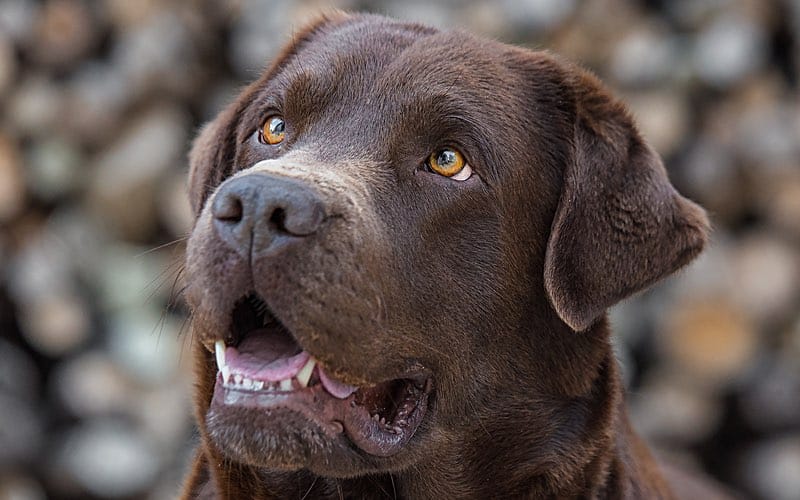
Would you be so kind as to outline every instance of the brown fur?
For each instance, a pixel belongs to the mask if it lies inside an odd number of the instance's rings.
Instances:
[[[202,441],[183,498],[672,498],[656,462],[629,425],[605,312],[609,306],[679,269],[702,251],[709,227],[703,210],[675,192],[658,157],[641,137],[627,111],[591,74],[545,53],[523,50],[458,32],[445,32],[375,16],[337,14],[321,19],[298,34],[267,71],[199,134],[191,155],[190,194],[196,217],[187,255],[188,300],[193,312],[197,387],[194,400]],[[332,440],[291,412],[261,415],[246,411],[218,412],[210,407],[216,373],[212,342],[227,335],[234,300],[254,288],[303,347],[342,381],[359,385],[398,377],[422,366],[433,378],[434,390],[426,420],[402,452],[390,457],[370,457],[342,441]],[[274,175],[311,185],[327,209],[323,228],[281,253],[243,258],[220,240],[208,208],[225,180],[249,175]],[[462,184],[421,169],[429,153],[447,145],[462,149],[476,174]],[[277,147],[258,144],[253,135],[273,109],[287,119],[287,139]]]

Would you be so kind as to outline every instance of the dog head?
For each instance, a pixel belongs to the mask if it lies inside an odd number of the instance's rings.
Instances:
[[[502,423],[513,401],[575,396],[585,391],[608,344],[602,320],[607,307],[682,267],[702,250],[708,226],[702,210],[675,192],[657,155],[639,135],[627,111],[593,76],[554,57],[455,32],[445,32],[375,16],[338,14],[322,19],[300,32],[269,69],[198,135],[191,154],[190,195],[196,219],[187,250],[187,294],[199,361],[197,411],[204,439],[215,453],[233,462],[284,470],[305,469],[340,478],[408,467],[458,435]]]

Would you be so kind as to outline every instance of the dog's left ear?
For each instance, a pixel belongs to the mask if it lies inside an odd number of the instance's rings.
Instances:
[[[575,95],[575,115],[572,157],[564,172],[562,190],[546,251],[544,281],[550,301],[562,320],[574,330],[583,331],[592,325],[611,305],[672,273],[692,260],[705,246],[709,225],[704,210],[680,195],[670,183],[660,158],[642,138],[624,105],[610,95],[597,78],[578,68],[567,68],[568,86]]]

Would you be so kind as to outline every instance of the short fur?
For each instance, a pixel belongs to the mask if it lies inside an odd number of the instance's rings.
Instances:
[[[197,385],[195,401],[201,441],[183,498],[248,498],[673,498],[656,462],[629,425],[606,315],[607,307],[669,275],[693,259],[707,242],[708,222],[702,209],[675,192],[657,155],[639,134],[627,110],[594,76],[551,55],[509,46],[460,32],[446,32],[376,16],[335,14],[322,18],[299,33],[266,72],[200,133],[191,154],[190,194],[196,218],[187,253],[187,298],[193,313]],[[405,448],[393,457],[374,457],[327,436],[290,411],[261,414],[210,407],[216,373],[212,343],[228,334],[234,300],[255,289],[297,340],[340,380],[359,386],[397,377],[423,366],[435,383],[425,421]],[[224,242],[213,224],[210,206],[227,179],[270,174],[312,186],[326,208],[326,219],[320,230],[281,253],[254,253],[247,259]],[[460,148],[476,172],[463,184],[426,171],[424,164],[429,154],[445,146]],[[277,147],[258,143],[255,132],[274,111],[286,117],[287,139]]]

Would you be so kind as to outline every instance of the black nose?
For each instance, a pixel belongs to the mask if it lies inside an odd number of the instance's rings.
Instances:
[[[214,225],[220,237],[230,246],[246,257],[270,254],[291,245],[316,232],[325,218],[324,206],[317,193],[301,181],[263,173],[255,173],[229,179],[219,187],[211,206]]]

